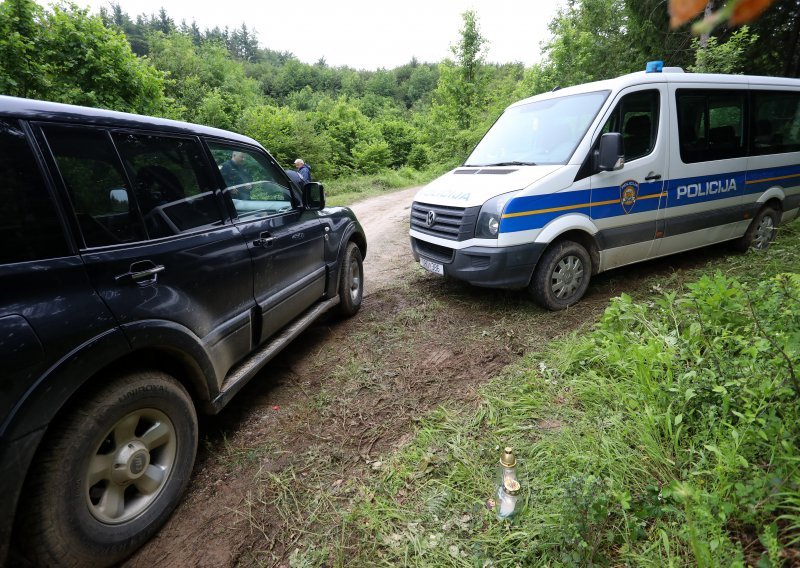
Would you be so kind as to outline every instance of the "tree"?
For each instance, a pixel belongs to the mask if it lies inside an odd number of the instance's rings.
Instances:
[[[565,8],[561,9],[549,26],[553,39],[543,47],[549,68],[549,74],[556,82],[555,86],[563,87],[590,81],[606,79],[643,68],[644,55],[630,37],[631,20],[624,0],[570,0]]]
[[[696,51],[696,63],[689,67],[689,71],[694,72],[712,73],[739,74],[743,73],[746,65],[745,54],[749,46],[757,42],[758,36],[751,34],[748,26],[743,26],[737,31],[724,43],[719,43],[718,38],[712,36],[707,39],[707,43],[704,48],[696,37],[692,42],[693,47]]]
[[[462,14],[464,24],[460,32],[461,38],[457,44],[451,47],[451,51],[456,58],[455,62],[447,60],[439,66],[439,81],[434,95],[443,114],[451,117],[459,128],[463,130],[471,128],[474,124],[476,110],[485,99],[487,78],[483,70],[485,55],[486,40],[480,33],[476,12],[467,11]]]
[[[0,93],[24,97],[35,97],[46,91],[47,83],[46,78],[47,68],[46,63],[37,55],[37,43],[39,36],[39,28],[42,24],[43,10],[32,0],[6,0],[0,6]]]
[[[120,32],[107,28],[99,16],[90,16],[87,9],[81,9],[74,5],[56,6],[49,12],[37,7],[29,0],[8,0],[0,6],[0,55],[0,82],[4,93],[9,94],[139,113],[168,115],[172,112],[168,101],[164,96],[164,76],[146,61],[138,58],[131,52],[130,45]]]

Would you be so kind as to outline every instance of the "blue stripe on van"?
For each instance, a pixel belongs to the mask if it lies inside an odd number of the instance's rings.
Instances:
[[[792,187],[800,185],[800,165],[793,165],[784,167],[768,168],[750,171],[747,175],[746,188],[746,193],[760,193],[771,187],[777,186],[786,187]]]
[[[512,199],[507,205],[501,221],[500,232],[507,233],[541,228],[554,219],[568,213],[582,214],[594,219],[602,219],[655,210],[659,207],[662,186],[667,196],[666,207],[679,207],[717,200],[723,200],[761,192],[771,187],[800,187],[800,164],[780,167],[678,179],[639,184],[636,202],[626,211],[621,202],[620,186],[610,186],[589,190],[569,191],[539,196],[525,196]]]

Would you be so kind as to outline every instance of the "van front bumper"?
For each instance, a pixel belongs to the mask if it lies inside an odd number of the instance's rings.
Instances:
[[[422,258],[440,264],[444,267],[444,275],[465,281],[476,286],[493,288],[518,289],[528,286],[534,269],[546,246],[543,242],[498,248],[490,247],[470,247],[462,249],[454,249],[432,244],[411,236],[411,246],[414,257],[418,262]]]

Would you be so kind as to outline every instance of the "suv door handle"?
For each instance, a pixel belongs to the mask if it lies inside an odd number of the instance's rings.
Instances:
[[[157,282],[157,274],[165,270],[165,265],[156,265],[149,261],[141,261],[132,264],[127,272],[116,276],[114,281],[120,281],[125,279],[129,279],[140,285],[146,285]],[[144,267],[149,265],[149,268]]]
[[[275,238],[268,232],[264,232],[260,234],[259,238],[254,240],[252,244],[256,247],[260,247],[264,248],[272,246],[274,242]]]
[[[660,180],[662,176],[653,172],[651,172],[644,178],[646,182],[647,181],[651,181]]]

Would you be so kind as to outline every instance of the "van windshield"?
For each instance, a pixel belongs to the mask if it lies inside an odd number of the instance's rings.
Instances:
[[[566,164],[608,96],[609,91],[599,91],[533,102],[508,109],[497,121],[478,144],[466,162],[466,166],[532,165],[545,164]]]

